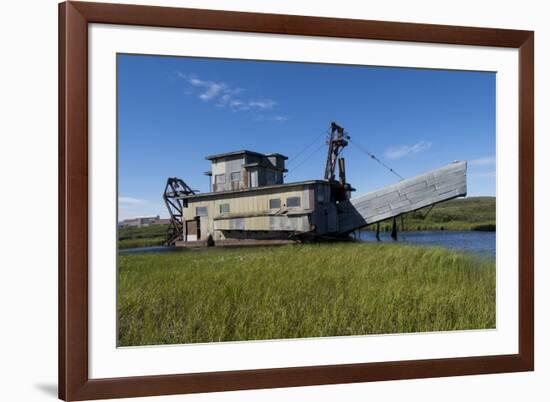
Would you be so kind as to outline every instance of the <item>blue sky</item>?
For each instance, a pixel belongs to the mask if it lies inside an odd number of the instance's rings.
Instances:
[[[495,195],[495,152],[496,136],[495,105],[496,77],[494,73],[317,64],[269,62],[157,56],[118,55],[118,122],[119,218],[148,215],[167,216],[161,197],[167,177],[180,177],[193,188],[204,192],[208,191],[208,177],[202,174],[210,168],[206,155],[244,149],[262,152],[277,152],[289,156],[287,182],[323,178],[326,153],[324,137],[332,120],[347,129],[353,143],[345,149],[347,179],[357,190],[358,195],[400,180],[372,160],[354,143],[371,152],[403,176],[409,177],[458,160],[469,160],[468,196]]]

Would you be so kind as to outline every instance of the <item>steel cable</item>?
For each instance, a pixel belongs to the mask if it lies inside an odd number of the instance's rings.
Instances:
[[[380,160],[372,153],[365,149],[355,142],[350,139],[349,142],[356,146],[357,148],[365,153],[372,159],[377,162],[381,165],[386,169],[398,177],[402,180],[404,180],[404,177],[402,176],[393,169]]]

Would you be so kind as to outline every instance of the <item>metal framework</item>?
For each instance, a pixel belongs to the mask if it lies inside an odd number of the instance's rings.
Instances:
[[[170,222],[167,232],[165,244],[168,245],[172,245],[179,240],[183,240],[183,236],[185,224],[183,221],[183,214],[184,202],[179,197],[189,195],[196,194],[196,191],[191,189],[183,180],[175,177],[167,178],[167,181],[163,195],[163,198],[170,215]]]
[[[348,144],[349,136],[344,132],[344,128],[332,121],[331,126],[330,136],[327,142],[328,144],[328,152],[324,178],[325,180],[334,181],[337,163],[340,170],[340,180],[344,185],[345,181],[345,173],[344,160],[342,159],[338,160],[339,155]]]

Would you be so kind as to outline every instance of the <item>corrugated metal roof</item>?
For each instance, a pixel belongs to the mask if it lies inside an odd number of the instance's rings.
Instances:
[[[287,170],[289,169],[279,168],[275,167],[277,166],[267,165],[262,163],[256,162],[252,163],[249,163],[241,165],[245,168],[254,167],[263,167],[270,168],[268,169],[279,171],[284,173],[289,171]]]

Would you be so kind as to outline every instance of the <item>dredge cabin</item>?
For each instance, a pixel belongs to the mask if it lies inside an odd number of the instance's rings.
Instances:
[[[264,154],[246,150],[209,156],[205,158],[211,162],[211,171],[205,172],[210,178],[211,193],[181,195],[183,232],[176,245],[193,245],[194,241],[213,242],[219,245],[236,243],[241,244],[261,243],[266,240],[270,243],[279,242],[287,242],[311,232],[319,234],[337,231],[337,216],[336,205],[330,202],[330,182],[322,180],[311,180],[302,182],[284,183],[285,164],[286,156],[279,154]]]

